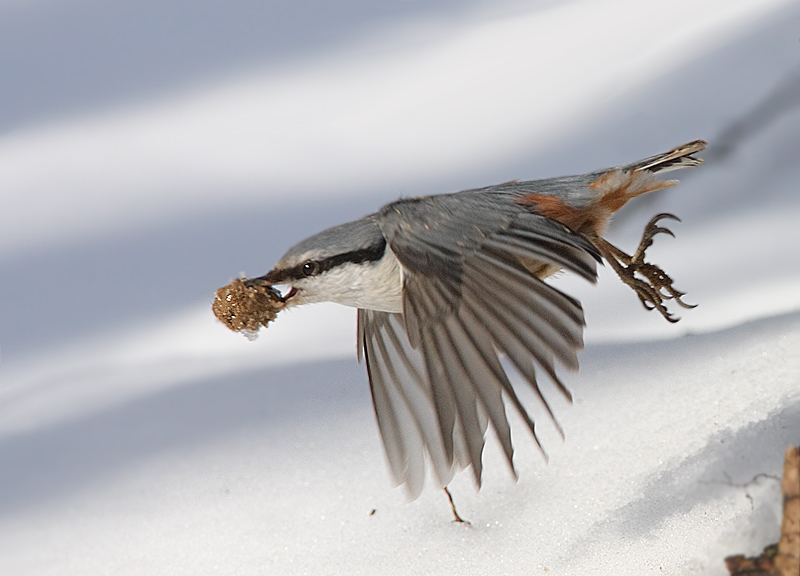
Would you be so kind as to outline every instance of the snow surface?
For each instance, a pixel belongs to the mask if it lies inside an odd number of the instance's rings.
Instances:
[[[645,574],[724,573],[724,555],[757,552],[778,536],[778,483],[755,475],[779,473],[784,448],[800,439],[800,260],[796,230],[800,207],[800,9],[796,2],[772,0],[643,3],[630,0],[461,2],[313,2],[120,2],[0,2],[0,50],[16,57],[0,63],[8,90],[0,104],[0,353],[0,574]],[[362,216],[400,195],[450,191],[508,180],[576,173],[638,159],[695,138],[709,139],[706,167],[679,175],[684,184],[637,202],[621,212],[609,239],[631,250],[652,214],[672,211],[683,219],[648,252],[699,305],[674,326],[643,310],[634,294],[604,268],[597,287],[567,276],[555,282],[584,303],[588,324],[580,374],[564,374],[576,401],[571,406],[549,391],[567,438],[562,441],[528,394],[550,460],[545,464],[522,426],[514,421],[518,482],[514,484],[493,439],[486,448],[485,487],[476,493],[469,474],[458,475],[451,488],[470,527],[453,524],[445,495],[430,487],[412,504],[389,482],[363,368],[355,362],[354,311],[324,304],[286,313],[254,343],[230,333],[210,316],[210,294],[239,273],[263,274],[292,243],[324,227]]]

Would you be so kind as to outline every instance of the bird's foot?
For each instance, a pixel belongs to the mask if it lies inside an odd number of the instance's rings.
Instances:
[[[657,214],[646,226],[639,246],[632,257],[601,238],[596,245],[601,254],[616,272],[622,281],[632,288],[637,294],[644,307],[649,310],[656,309],[670,322],[676,322],[680,319],[672,315],[667,309],[664,301],[672,299],[684,308],[693,308],[697,305],[686,304],[681,298],[686,294],[679,291],[672,286],[673,280],[659,267],[644,261],[645,251],[652,245],[654,236],[659,233],[665,233],[675,237],[669,229],[657,225],[659,221],[666,218],[681,221],[677,217],[671,214]]]

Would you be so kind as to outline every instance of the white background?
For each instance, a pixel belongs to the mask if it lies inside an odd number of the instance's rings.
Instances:
[[[636,2],[631,0],[459,2],[194,1],[0,0],[0,548],[1,574],[724,574],[724,555],[757,552],[777,537],[780,514],[778,484],[755,474],[779,474],[784,448],[800,441],[800,258],[797,235],[800,198],[800,7],[787,0]],[[539,426],[550,460],[545,463],[518,422],[515,438],[519,482],[514,485],[492,438],[487,445],[484,489],[477,493],[464,473],[451,486],[469,527],[452,524],[447,500],[432,484],[413,504],[391,486],[373,416],[364,369],[355,363],[354,311],[324,304],[286,313],[254,343],[227,331],[209,313],[212,292],[239,274],[261,275],[294,243],[325,227],[365,215],[398,196],[452,191],[510,180],[558,176],[630,162],[697,138],[709,140],[705,167],[679,175],[683,185],[637,201],[619,214],[609,239],[631,251],[651,215],[668,210],[683,218],[648,253],[699,306],[674,326],[643,310],[635,295],[604,268],[597,286],[559,277],[558,286],[583,301],[588,323],[581,372],[564,376],[576,400],[570,407],[549,389],[566,441],[542,418]],[[542,416],[532,397],[523,394],[536,419]]]

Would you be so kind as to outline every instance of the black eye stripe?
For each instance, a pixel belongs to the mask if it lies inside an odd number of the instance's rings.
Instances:
[[[301,266],[301,269],[303,276],[307,277],[315,275],[319,273],[320,267],[319,263],[315,261],[308,261]]]
[[[335,267],[348,262],[357,264],[376,261],[381,259],[385,253],[386,247],[386,241],[382,238],[381,241],[372,246],[321,259],[307,261],[294,267],[278,271],[274,270],[267,275],[267,279],[273,283],[277,283],[319,275]]]

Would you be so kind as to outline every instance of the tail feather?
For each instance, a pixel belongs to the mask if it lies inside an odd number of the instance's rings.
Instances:
[[[624,167],[624,171],[629,172],[637,172],[646,171],[652,173],[664,172],[683,168],[699,166],[703,163],[702,159],[693,157],[692,154],[703,150],[706,146],[706,142],[702,140],[695,140],[695,141],[679,146],[665,153],[659,154],[637,162]]]

